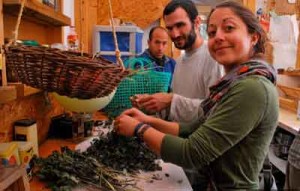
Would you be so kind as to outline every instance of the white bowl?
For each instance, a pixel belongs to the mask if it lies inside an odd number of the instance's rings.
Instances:
[[[99,98],[86,99],[82,99],[72,98],[66,96],[62,96],[56,93],[53,93],[53,95],[60,104],[67,110],[75,112],[93,112],[101,109],[105,107],[111,101],[115,94],[116,90],[115,89],[112,93],[107,96]]]

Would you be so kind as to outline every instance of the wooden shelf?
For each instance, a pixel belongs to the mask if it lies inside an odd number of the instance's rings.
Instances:
[[[50,7],[39,2],[35,0],[27,0],[25,4],[25,5],[22,17],[23,18],[30,21],[35,22],[39,24],[54,26],[67,26],[71,25],[71,19],[68,17]],[[6,14],[17,16],[19,12],[22,0],[3,0],[3,12]]]
[[[13,86],[0,86],[0,104],[2,104],[15,100],[17,97],[17,92],[15,87]]]
[[[281,72],[283,73],[277,73],[280,75],[294,76],[296,76],[300,77],[300,71],[290,71],[292,72],[286,71]]]
[[[279,121],[278,126],[283,129],[295,135],[297,134],[300,129],[300,120],[297,120],[297,116],[296,113],[282,108],[280,108],[279,119]]]
[[[24,167],[20,166],[15,166],[13,167],[0,167],[0,172],[1,170],[0,177],[0,190],[4,190],[25,191],[29,191],[30,189],[29,183],[27,177],[26,171]]]
[[[279,99],[280,107],[291,111],[295,113],[297,112],[297,104],[295,100],[281,97],[279,97]]]
[[[278,84],[277,83],[277,87],[287,96],[294,99],[300,99],[300,88],[295,87],[291,87]]]

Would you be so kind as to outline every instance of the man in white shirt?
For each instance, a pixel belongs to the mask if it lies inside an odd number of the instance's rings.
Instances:
[[[204,40],[200,35],[199,27],[201,23],[201,20],[193,1],[173,0],[164,8],[163,17],[170,37],[178,49],[184,50],[184,54],[176,60],[176,64],[172,84],[172,93],[160,93],[149,95],[137,95],[135,101],[139,107],[152,112],[159,112],[163,110],[169,111],[168,119],[172,121],[187,122],[198,120],[202,113],[199,106],[201,102],[209,93],[209,87],[215,84],[221,77],[221,68],[209,54],[206,42]]]

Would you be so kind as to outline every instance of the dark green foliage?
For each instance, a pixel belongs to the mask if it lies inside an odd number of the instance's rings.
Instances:
[[[85,155],[92,156],[98,160],[105,165],[113,168],[113,169],[122,171],[125,170],[128,172],[135,172],[139,170],[150,171],[161,170],[161,168],[156,162],[155,164],[155,159],[157,159],[157,156],[135,138],[130,138],[116,135],[114,132],[110,132],[105,136],[99,137],[99,139],[94,139],[92,145],[86,150]]]
[[[124,180],[118,178],[116,174],[108,168],[99,163],[98,161],[93,158],[78,152],[70,150],[66,147],[62,147],[61,152],[55,151],[49,156],[46,158],[33,158],[34,167],[37,176],[42,180],[48,182],[48,187],[55,191],[66,191],[71,190],[72,187],[83,184],[84,185],[92,185],[101,188],[101,190],[113,190],[115,189],[120,190],[127,185]]]
[[[46,158],[39,158],[35,157],[33,160],[35,175],[47,183],[48,187],[55,191],[69,191],[74,187],[80,185],[89,185],[100,188],[102,190],[126,190],[125,188],[129,186],[135,187],[135,182],[132,178],[128,179],[120,178],[123,172],[136,172],[139,170],[150,171],[161,170],[161,168],[155,161],[157,158],[155,154],[134,138],[130,138],[119,136],[113,132],[109,132],[106,136],[101,136],[97,139],[94,139],[92,145],[88,148],[86,152],[81,153],[77,151],[73,151],[66,147],[61,147],[61,152],[55,151]]]

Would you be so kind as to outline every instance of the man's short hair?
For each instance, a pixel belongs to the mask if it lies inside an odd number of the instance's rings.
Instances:
[[[190,0],[173,0],[168,3],[163,12],[163,16],[169,15],[169,14],[173,13],[176,9],[180,7],[185,10],[189,17],[191,22],[194,23],[194,21],[198,15],[198,11],[194,3]]]
[[[161,29],[167,33],[167,30],[164,28],[160,26],[156,26],[152,28],[151,29],[149,33],[149,40],[153,39],[152,38],[153,32],[157,29]]]

